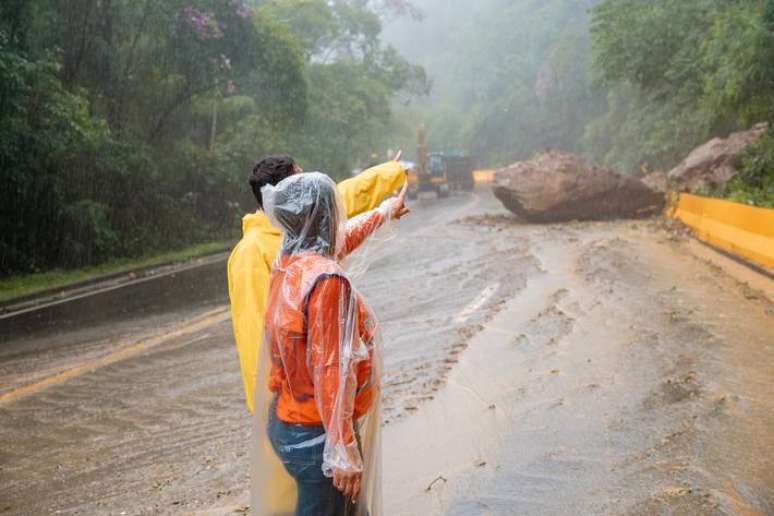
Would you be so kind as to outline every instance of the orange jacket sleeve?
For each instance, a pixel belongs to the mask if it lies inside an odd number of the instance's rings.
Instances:
[[[351,309],[354,305],[351,289],[347,280],[339,276],[330,276],[319,281],[310,295],[307,308],[308,342],[311,349],[311,361],[317,406],[327,434],[327,441],[334,447],[340,444],[349,447],[356,443],[353,428],[353,415],[357,381],[355,367],[351,360],[351,347],[357,338],[357,314]]]
[[[357,249],[365,240],[370,235],[380,227],[386,219],[386,216],[381,209],[374,209],[350,220],[347,223],[344,247],[338,258],[343,259]]]

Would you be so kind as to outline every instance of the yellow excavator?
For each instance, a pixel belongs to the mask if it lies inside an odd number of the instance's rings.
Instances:
[[[460,151],[453,151],[442,153],[428,153],[426,141],[426,130],[422,125],[418,131],[418,147],[417,151],[418,163],[413,167],[409,168],[408,179],[409,184],[408,193],[410,199],[416,198],[420,192],[434,191],[438,198],[447,197],[452,190],[469,191],[474,189],[475,185],[473,173],[473,161],[471,157]]]

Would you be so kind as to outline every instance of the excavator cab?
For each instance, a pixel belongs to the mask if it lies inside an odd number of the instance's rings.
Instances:
[[[447,197],[450,191],[447,170],[447,164],[442,154],[438,153],[428,155],[428,162],[427,185],[425,190],[434,190],[439,198]]]
[[[416,198],[420,192],[429,191],[434,191],[440,199],[449,195],[449,187],[444,160],[440,159],[440,155],[429,155],[427,151],[426,138],[426,132],[423,126],[419,128],[418,135],[418,162],[414,168],[409,170],[409,185],[408,194],[409,198]]]

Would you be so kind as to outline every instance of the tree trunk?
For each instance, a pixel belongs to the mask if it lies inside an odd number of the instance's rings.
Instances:
[[[210,132],[209,139],[209,144],[208,148],[211,149],[214,147],[216,135],[217,127],[217,100],[213,100]]]

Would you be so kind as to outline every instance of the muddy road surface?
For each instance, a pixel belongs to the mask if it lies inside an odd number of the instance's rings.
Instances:
[[[686,243],[650,221],[531,226],[514,222],[485,189],[475,194],[415,203],[401,230],[358,283],[381,320],[385,341],[384,415],[384,495],[387,515],[596,514],[774,514],[774,310],[764,296],[688,253]],[[248,512],[250,418],[246,414],[227,309],[224,263],[217,260],[155,280],[133,284],[0,321],[0,514],[226,514]]]

